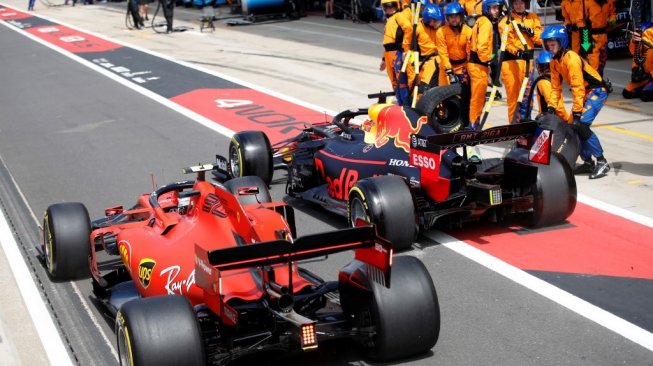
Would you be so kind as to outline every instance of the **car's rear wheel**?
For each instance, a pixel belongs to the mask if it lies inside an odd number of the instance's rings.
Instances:
[[[244,177],[234,178],[224,183],[224,186],[233,194],[237,196],[239,202],[243,205],[271,202],[271,196],[267,186],[259,176],[246,176]],[[258,188],[258,194],[239,194],[239,189],[244,187],[254,187]]]
[[[374,335],[370,338],[362,338],[362,343],[369,351],[369,357],[380,362],[419,355],[429,351],[438,341],[440,329],[440,312],[438,299],[434,284],[425,266],[419,259],[409,256],[399,256],[394,258],[391,275],[390,289],[374,281],[370,276],[369,265],[355,260],[343,268],[339,274],[340,284],[340,300],[343,310],[354,326],[363,329],[373,327]]]
[[[467,118],[464,114],[465,110],[462,105],[463,102],[460,97],[462,90],[460,83],[456,84],[432,88],[423,94],[417,103],[415,109],[417,112],[427,116],[429,125],[438,133],[449,133],[461,130],[464,126]]]
[[[409,248],[413,243],[418,232],[418,228],[415,216],[415,208],[411,191],[403,178],[396,176],[389,175],[370,178],[359,181],[350,189],[348,205],[348,220],[350,227],[358,226],[362,223],[370,223],[376,225],[377,231],[380,236],[390,241],[397,250]]]
[[[257,131],[245,131],[234,134],[229,145],[229,160],[230,174],[233,178],[249,176],[258,176],[264,181],[266,185],[270,185],[273,175],[273,161],[271,145],[268,138],[263,132]]]
[[[139,366],[152,365],[162,366],[191,365],[205,365],[206,361],[199,325],[193,308],[185,297],[178,295],[156,297],[137,299],[128,302],[123,305],[117,315],[115,324],[119,356],[121,365]]]
[[[569,165],[569,166],[574,167],[580,152],[581,146],[579,137],[569,124],[561,120],[558,116],[551,114],[547,114],[538,118],[537,121],[541,127],[548,129],[553,131],[553,138],[551,146],[551,150],[562,155]]]
[[[86,278],[90,276],[89,258],[91,254],[91,245],[90,240],[91,226],[88,212],[83,203],[71,202],[54,204],[48,207],[44,216],[43,229],[43,239],[46,268],[51,278],[59,280],[70,280],[80,278]]]
[[[538,165],[537,182],[532,186],[533,202],[533,211],[528,216],[528,226],[538,227],[561,224],[572,214],[575,209],[577,198],[577,191],[576,182],[571,168],[563,156],[557,153],[552,153],[550,165]]]
[[[391,287],[387,288],[375,282],[372,282],[374,297],[372,312],[373,321],[376,326],[376,334],[370,357],[376,360],[385,361],[419,355],[429,351],[438,342],[441,318],[438,299],[435,287],[428,271],[424,265],[419,259],[409,256],[400,256],[394,258],[391,277]]]

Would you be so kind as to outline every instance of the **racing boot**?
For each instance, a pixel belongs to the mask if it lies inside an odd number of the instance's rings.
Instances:
[[[589,176],[589,179],[596,179],[605,176],[609,172],[610,168],[608,161],[604,159],[602,160],[597,160],[596,166],[594,168],[592,172]]]
[[[585,161],[580,165],[577,165],[574,169],[574,174],[586,174],[591,173],[595,170],[595,165],[594,161],[590,159]]]

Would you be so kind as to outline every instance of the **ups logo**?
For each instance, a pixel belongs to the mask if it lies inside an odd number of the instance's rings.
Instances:
[[[151,280],[153,269],[157,263],[153,260],[148,258],[144,258],[139,262],[138,273],[138,277],[141,284],[146,289],[149,285]]]

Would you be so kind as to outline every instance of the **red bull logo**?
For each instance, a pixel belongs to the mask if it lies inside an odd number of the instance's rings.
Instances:
[[[407,113],[403,107],[395,105],[377,105],[378,110],[378,114],[371,116],[374,120],[376,127],[375,129],[374,146],[380,148],[393,139],[395,147],[399,148],[408,153],[410,148],[410,135],[418,133],[421,129],[423,125],[427,123],[427,118],[424,116],[419,116],[414,113]]]

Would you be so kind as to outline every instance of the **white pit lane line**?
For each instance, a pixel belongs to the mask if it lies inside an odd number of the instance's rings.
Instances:
[[[443,233],[434,231],[425,233],[424,235],[442,244],[446,247],[567,308],[597,323],[648,349],[653,351],[653,334],[604,310],[500,260],[465,243]],[[232,131],[198,114],[176,104],[169,100],[141,87],[67,51],[61,49],[11,25],[0,22],[8,28],[17,32],[77,62],[98,72],[127,87],[168,107],[210,129],[229,138],[233,135]],[[317,111],[335,115],[335,112],[323,108],[220,73],[206,69],[117,40],[72,26],[62,22],[39,15],[40,17],[94,36],[166,59],[177,63],[242,85],[255,90]],[[595,199],[579,194],[578,201],[604,211],[615,214],[629,220],[648,226],[653,228],[653,219],[607,204]],[[95,320],[94,316],[89,311],[89,317]]]
[[[31,317],[45,351],[49,360],[52,365],[72,366],[73,364],[51,316],[37,288],[6,220],[4,211],[0,208],[0,242],[12,272],[16,280],[17,285],[28,311]]]

